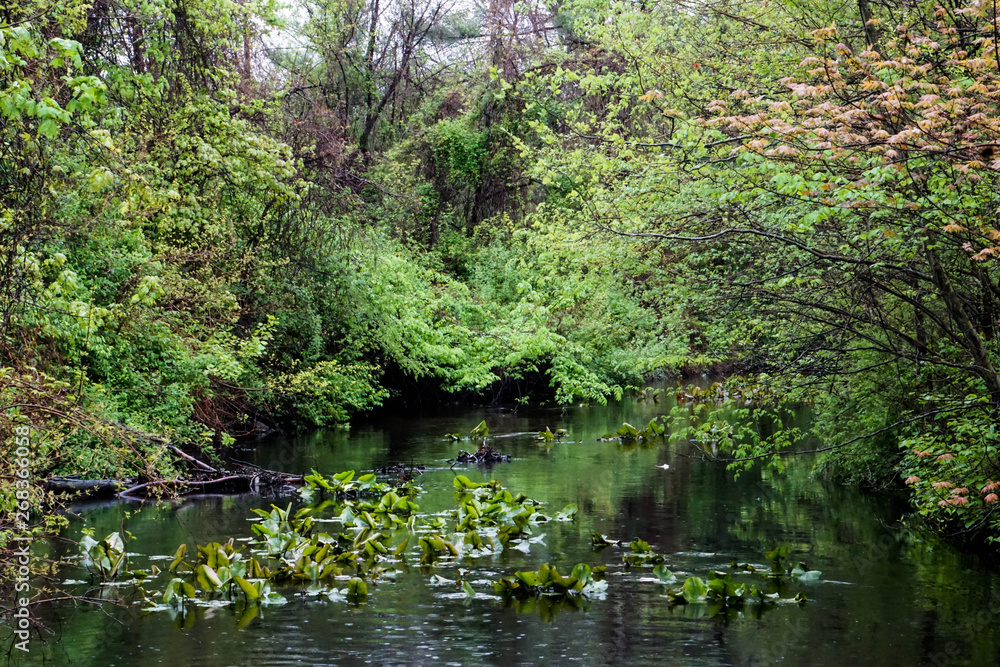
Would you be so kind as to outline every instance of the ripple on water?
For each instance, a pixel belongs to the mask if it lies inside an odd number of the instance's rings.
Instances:
[[[458,473],[480,481],[494,476],[508,488],[544,502],[552,513],[573,502],[580,508],[574,522],[545,524],[545,541],[535,542],[527,553],[511,550],[493,557],[437,565],[431,572],[453,582],[461,576],[477,591],[473,599],[458,590],[428,585],[429,573],[420,571],[414,539],[407,572],[371,588],[369,600],[357,608],[341,603],[291,601],[283,607],[267,607],[245,628],[228,609],[200,610],[190,626],[163,612],[142,616],[112,609],[124,626],[99,609],[52,607],[42,611],[60,635],[50,645],[62,652],[49,662],[137,667],[180,663],[197,667],[372,664],[553,665],[572,663],[611,665],[729,665],[782,664],[839,667],[845,664],[892,666],[934,664],[933,657],[955,643],[949,665],[996,664],[1000,624],[991,623],[970,634],[967,620],[989,604],[989,591],[1000,590],[998,579],[931,538],[908,539],[904,530],[887,530],[898,518],[898,507],[846,489],[830,493],[810,477],[807,462],[790,461],[786,475],[749,471],[735,481],[724,467],[688,456],[685,442],[632,448],[595,440],[622,422],[644,423],[671,406],[624,403],[569,411],[470,412],[446,418],[413,419],[389,416],[350,432],[319,433],[261,445],[251,462],[294,472],[376,469],[393,462],[431,463],[454,457],[456,446],[441,440],[444,433],[469,430],[484,417],[514,460],[487,470],[474,467],[429,469],[416,479],[425,491],[418,502],[423,512],[446,517],[454,505],[454,477]],[[766,551],[783,542],[792,548],[791,562],[805,561],[826,578],[806,589],[812,603],[779,607],[758,619],[744,613],[724,622],[708,618],[705,606],[669,607],[664,588],[645,568],[624,569],[620,556],[637,536],[668,557],[667,567],[680,577],[707,575],[733,561],[759,563]],[[248,497],[191,501],[182,515],[170,507],[145,507],[127,520],[131,549],[147,554],[154,563],[169,558],[179,544],[229,539],[221,525],[247,540],[252,510],[288,500]],[[608,565],[607,599],[591,601],[586,611],[541,606],[521,613],[492,596],[492,580],[552,561],[565,575],[577,562]],[[122,525],[118,506],[81,510],[96,534],[106,535]],[[540,445],[532,435],[547,427],[569,429],[572,440]],[[625,542],[623,548],[592,549],[589,538],[594,531]],[[81,573],[66,572],[62,578],[85,579]]]

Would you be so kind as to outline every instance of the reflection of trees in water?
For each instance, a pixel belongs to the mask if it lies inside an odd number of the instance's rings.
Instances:
[[[467,430],[485,417],[493,433],[522,432],[526,435],[500,440],[516,459],[485,474],[472,466],[460,474],[497,478],[509,489],[544,501],[550,514],[575,501],[581,509],[575,522],[539,526],[546,539],[528,552],[439,565],[435,572],[453,580],[460,566],[479,593],[488,591],[484,582],[550,562],[565,570],[578,562],[610,564],[608,598],[590,602],[586,612],[543,601],[517,609],[492,600],[444,597],[459,591],[427,584],[428,576],[415,571],[371,587],[369,602],[359,607],[311,602],[267,609],[243,631],[229,609],[198,610],[178,628],[165,613],[136,619],[126,610],[110,614],[125,619],[124,627],[97,609],[42,608],[39,617],[61,633],[52,650],[63,656],[142,662],[163,646],[196,664],[267,662],[292,656],[314,663],[360,664],[366,659],[387,662],[451,661],[466,664],[560,664],[575,657],[591,664],[690,663],[756,665],[782,660],[788,664],[919,664],[954,639],[968,665],[988,654],[999,638],[991,625],[966,642],[962,633],[979,627],[963,610],[987,608],[997,579],[972,569],[952,550],[922,535],[893,528],[901,508],[844,487],[818,485],[807,460],[793,460],[783,474],[752,469],[735,481],[725,467],[692,457],[686,443],[628,448],[595,440],[615,424],[647,421],[660,407],[625,404],[571,411],[524,411],[497,419],[480,411],[428,419],[398,418],[385,425],[361,424],[353,434],[334,430],[294,439],[287,460],[330,472],[345,467],[368,470],[401,456],[423,462],[445,457],[454,447],[442,433]],[[640,536],[668,558],[668,569],[701,576],[734,560],[763,563],[763,552],[781,542],[791,546],[790,565],[802,559],[834,583],[820,583],[805,589],[812,601],[803,607],[777,607],[759,618],[735,617],[726,624],[707,618],[705,605],[669,608],[662,585],[638,579],[652,576],[650,568],[633,568],[620,576],[622,549],[589,547],[590,531],[627,541]],[[178,543],[214,539],[224,530],[245,535],[251,507],[267,508],[274,498],[220,498],[143,508],[125,524],[135,536],[132,550],[150,554],[173,549]],[[420,509],[454,507],[453,473],[431,469],[417,480],[425,489]],[[119,507],[105,504],[88,510],[88,523],[101,535],[120,527]],[[568,428],[571,440],[546,446],[532,435],[545,426]],[[260,461],[276,454],[286,443],[274,441],[261,446]],[[52,543],[52,555],[72,554],[73,547]],[[669,471],[655,467],[668,460]]]

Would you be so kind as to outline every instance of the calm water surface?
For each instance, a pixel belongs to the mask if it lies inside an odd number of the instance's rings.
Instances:
[[[353,429],[264,442],[244,457],[262,466],[294,472],[370,471],[395,462],[424,464],[420,512],[432,513],[454,508],[453,476],[461,473],[477,481],[496,477],[507,488],[544,502],[549,515],[574,502],[580,509],[574,522],[543,525],[544,540],[520,551],[420,569],[413,539],[411,566],[394,581],[371,586],[368,601],[357,606],[304,599],[285,589],[288,605],[265,607],[256,618],[238,617],[227,608],[200,609],[183,619],[109,606],[51,604],[38,612],[52,632],[43,644],[35,637],[27,664],[131,666],[169,665],[564,665],[1000,665],[1000,580],[973,559],[898,522],[906,508],[847,488],[823,486],[810,477],[809,461],[794,462],[784,474],[750,472],[735,481],[723,466],[702,460],[687,443],[628,448],[595,440],[625,421],[637,424],[665,411],[666,405],[626,402],[617,405],[548,411],[465,410],[431,417],[384,417]],[[823,572],[820,582],[805,587],[810,603],[775,608],[756,618],[749,613],[724,622],[710,619],[701,605],[670,609],[665,587],[652,580],[649,570],[624,569],[619,549],[594,550],[589,543],[593,531],[628,540],[639,536],[668,557],[668,567],[677,574],[706,576],[734,560],[763,564],[763,553],[778,544],[789,544],[793,558]],[[173,553],[177,546],[250,536],[251,509],[292,500],[246,496],[193,498],[157,506],[112,503],[80,505],[68,535],[76,539],[84,524],[102,537],[123,525],[132,535],[133,567],[148,567],[148,557]],[[608,595],[578,610],[540,605],[527,611],[504,606],[493,594],[488,582],[550,561],[567,574],[575,563],[608,564]],[[485,418],[499,448],[515,460],[487,469],[463,465],[450,470],[446,460],[470,445],[446,442],[445,433],[466,432]],[[432,572],[452,580],[463,574],[480,594],[470,600],[453,585],[430,585]],[[568,438],[546,445],[532,435],[546,427],[568,429]],[[71,548],[55,542],[37,547],[53,556]],[[84,579],[82,572],[63,571],[62,579]]]

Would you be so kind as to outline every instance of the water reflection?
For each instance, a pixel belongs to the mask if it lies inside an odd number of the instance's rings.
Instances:
[[[197,609],[186,617],[109,607],[49,605],[39,615],[54,632],[43,648],[36,639],[29,663],[100,665],[188,664],[193,665],[530,664],[839,665],[1000,665],[1000,589],[997,578],[947,546],[898,524],[904,506],[841,487],[826,488],[811,477],[808,462],[793,462],[783,475],[750,471],[735,482],[723,466],[706,462],[684,444],[628,447],[596,440],[625,421],[642,424],[668,407],[627,402],[618,405],[546,411],[467,410],[419,418],[396,416],[358,425],[351,432],[331,431],[266,442],[243,456],[256,465],[293,472],[377,469],[394,463],[423,464],[421,512],[438,512],[454,507],[452,479],[459,473],[479,482],[495,477],[509,489],[543,501],[552,513],[573,502],[580,510],[574,523],[546,524],[544,542],[532,544],[528,553],[511,551],[458,564],[480,594],[473,600],[446,586],[432,586],[417,567],[372,588],[368,602],[357,607],[289,596],[290,603],[247,619],[226,608]],[[594,531],[627,541],[639,536],[665,555],[674,573],[704,575],[733,561],[764,563],[763,553],[781,542],[790,546],[793,559],[823,572],[821,579],[806,590],[812,601],[803,607],[780,607],[758,617],[738,616],[726,624],[707,618],[705,606],[669,607],[665,587],[651,580],[648,571],[626,570],[616,549],[592,550],[589,538]],[[131,548],[148,556],[170,553],[182,542],[193,544],[249,535],[251,510],[288,500],[245,496],[189,499],[155,506],[96,504],[76,507],[99,536],[125,525],[134,537]],[[534,568],[549,561],[568,572],[576,562],[608,565],[608,599],[590,601],[581,609],[542,602],[517,608],[489,596],[489,580]],[[462,447],[443,438],[443,434],[468,431],[483,418],[497,436],[496,446],[515,460],[491,469],[449,467],[448,460]],[[532,434],[547,428],[568,430],[565,440],[540,443]],[[54,557],[72,551],[65,542],[55,541],[45,547]],[[455,565],[434,570],[450,580],[460,576]]]

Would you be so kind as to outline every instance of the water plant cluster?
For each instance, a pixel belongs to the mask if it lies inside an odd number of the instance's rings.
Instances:
[[[516,599],[521,601],[531,598],[546,597],[561,600],[595,596],[607,590],[608,584],[604,576],[607,566],[598,566],[591,568],[588,564],[581,563],[576,565],[569,576],[561,576],[556,567],[545,563],[536,572],[526,571],[519,571],[509,578],[502,578],[493,584],[494,590],[506,599]]]
[[[800,590],[790,597],[789,586],[794,583],[813,583],[819,581],[822,572],[808,569],[803,562],[789,568],[782,562],[789,557],[789,548],[781,544],[765,554],[770,566],[763,567],[732,561],[728,570],[712,570],[706,580],[698,576],[687,576],[679,586],[671,586],[678,582],[678,577],[667,568],[668,559],[665,555],[656,553],[646,541],[638,538],[627,544],[628,550],[620,557],[626,568],[638,568],[649,567],[659,583],[669,586],[665,594],[672,606],[696,604],[708,604],[708,614],[713,617],[729,618],[749,607],[758,616],[766,610],[782,604],[804,604],[807,600],[805,593]],[[590,539],[596,550],[611,547],[623,547],[623,542],[595,532]],[[741,574],[747,581],[733,579]]]
[[[559,428],[554,431],[552,431],[550,427],[546,426],[544,430],[538,432],[535,439],[546,443],[551,443],[556,440],[560,440],[568,435],[568,431],[565,429]]]
[[[626,421],[613,433],[605,434],[602,440],[617,440],[624,445],[631,445],[639,443],[651,443],[661,438],[664,438],[666,434],[666,427],[657,418],[653,418],[643,427],[636,427]]]
[[[547,511],[542,503],[507,489],[496,478],[477,483],[460,474],[453,477],[455,507],[443,513],[422,514],[416,500],[422,490],[411,481],[390,484],[371,474],[357,476],[353,470],[327,476],[314,472],[306,476],[299,503],[254,510],[252,537],[194,546],[179,545],[165,568],[132,569],[124,534],[112,533],[100,541],[86,533],[80,544],[80,563],[99,581],[133,585],[136,602],[148,611],[167,611],[183,619],[194,607],[229,606],[241,618],[255,616],[263,606],[286,603],[290,595],[331,602],[362,603],[373,587],[390,584],[400,573],[410,571],[411,561],[437,584],[451,584],[471,598],[482,596],[463,575],[451,581],[435,573],[441,568],[455,566],[465,559],[491,558],[507,550],[528,552],[531,545],[542,541],[545,523],[573,521],[578,509],[572,504],[557,512]],[[608,594],[607,565],[577,563],[565,577],[554,564],[544,563],[535,571],[517,571],[492,583],[492,592],[501,600],[523,611],[538,609],[547,617],[563,606],[583,608]],[[664,593],[670,605],[708,603],[710,616],[751,603],[762,608],[785,601],[779,596],[787,579],[819,575],[783,569],[781,561],[789,556],[787,550],[777,549],[768,555],[773,567],[761,575],[763,587],[732,580],[732,573],[713,572],[707,581],[694,576]],[[670,585],[678,580],[667,568],[667,557],[654,551],[650,544],[637,537],[620,557],[625,570],[651,568],[659,584]],[[606,547],[624,547],[623,543],[595,533],[590,539],[596,553]],[[757,576],[755,566],[732,564],[732,570],[746,577]]]
[[[128,570],[123,536],[115,532],[99,542],[87,535],[81,543],[81,563],[101,580],[115,580],[126,574],[132,576],[138,596],[154,610],[169,609],[182,612],[191,605],[211,605],[222,602],[248,605],[280,604],[286,600],[271,587],[296,586],[307,596],[324,596],[330,600],[360,599],[367,595],[367,581],[395,573],[384,561],[399,555],[406,546],[406,540],[393,547],[391,541],[400,528],[412,528],[418,506],[412,500],[419,490],[409,483],[394,487],[369,474],[356,477],[351,470],[327,478],[313,471],[300,493],[305,504],[294,511],[292,502],[285,508],[274,506],[268,511],[255,509],[258,520],[251,526],[254,537],[250,542],[198,545],[189,559],[186,543],[178,547],[165,573],[171,577],[160,591],[149,585],[161,572],[155,565],[149,570]],[[318,529],[317,517],[333,512],[344,529],[334,535]]]
[[[80,544],[81,564],[101,581],[129,580],[149,610],[170,610],[181,614],[193,605],[233,604],[242,612],[251,607],[286,602],[276,589],[296,589],[300,595],[358,602],[368,596],[368,584],[390,581],[414,557],[422,567],[466,557],[492,556],[506,549],[527,550],[529,543],[542,540],[537,527],[551,520],[570,521],[577,510],[572,505],[550,516],[543,511],[542,504],[521,494],[514,495],[495,480],[477,483],[461,475],[454,477],[456,507],[446,515],[422,515],[415,500],[421,489],[409,481],[394,485],[378,480],[375,474],[356,476],[353,470],[326,477],[315,472],[305,477],[298,508],[272,506],[269,511],[257,509],[250,542],[197,545],[189,557],[187,545],[179,546],[165,572],[154,565],[148,570],[129,570],[124,536],[115,532],[99,541],[86,534]],[[152,586],[162,574],[169,578],[160,589]],[[341,527],[335,532],[321,529],[332,523]]]

